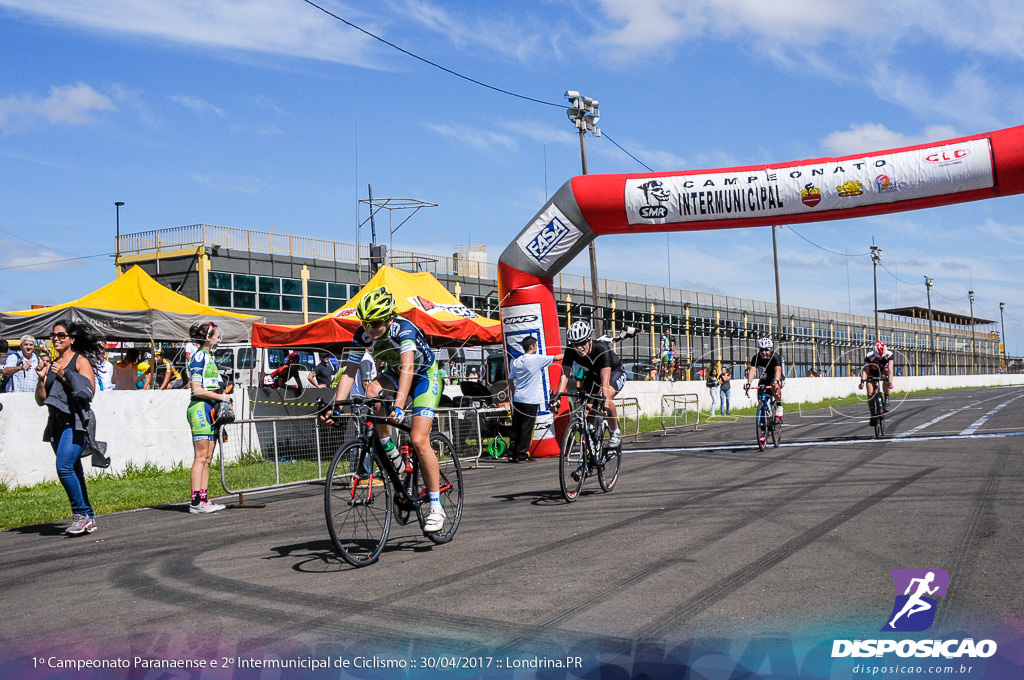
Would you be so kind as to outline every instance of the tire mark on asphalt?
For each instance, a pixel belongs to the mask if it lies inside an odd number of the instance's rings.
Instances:
[[[611,595],[621,591],[624,587],[635,585],[666,569],[674,567],[678,562],[759,521],[769,514],[799,500],[848,475],[857,468],[871,463],[885,452],[878,452],[850,463],[832,474],[783,497],[753,513],[696,541],[674,553],[598,590],[590,590],[586,598],[567,608],[565,612],[520,627],[525,631],[503,641],[499,650],[511,650],[533,637],[540,635],[577,615],[602,603]]]
[[[987,537],[982,535],[983,527],[993,507],[995,498],[1006,469],[1010,454],[1008,451],[997,451],[992,464],[981,487],[974,496],[972,510],[964,522],[959,542],[952,555],[953,563],[948,570],[950,581],[960,593],[971,593],[970,582],[975,571],[973,565],[977,562],[978,540]],[[948,620],[959,617],[966,603],[961,600],[960,607],[952,606],[942,606],[939,610],[936,623],[944,628]]]
[[[895,482],[841,511],[808,530],[798,535],[756,560],[745,565],[725,578],[705,589],[668,613],[659,617],[658,622],[635,631],[636,639],[657,639],[669,633],[680,620],[690,618],[725,598],[764,573],[861,513],[939,469],[930,466]]]

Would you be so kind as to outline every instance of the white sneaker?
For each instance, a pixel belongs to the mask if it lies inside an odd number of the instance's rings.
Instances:
[[[213,513],[225,509],[226,505],[214,503],[208,500],[202,502],[197,505],[190,505],[189,512],[193,514],[204,514]]]
[[[622,436],[620,431],[613,431],[610,436],[608,444],[608,447],[612,449],[617,449],[621,444],[621,440]]]
[[[447,516],[443,509],[444,508],[431,508],[426,516],[423,527],[424,533],[438,533],[443,527],[444,521]]]

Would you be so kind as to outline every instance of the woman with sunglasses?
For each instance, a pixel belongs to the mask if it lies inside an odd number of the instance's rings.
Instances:
[[[774,350],[773,340],[769,337],[764,337],[757,340],[757,351],[751,359],[747,370],[747,381],[743,388],[748,392],[754,379],[758,378],[758,388],[766,387],[775,390],[777,404],[776,415],[777,422],[781,422],[783,412],[781,391],[785,378],[785,365],[783,356]]]
[[[208,498],[209,467],[213,457],[216,437],[213,410],[218,403],[230,403],[231,397],[223,392],[219,373],[212,354],[221,341],[221,330],[212,322],[192,325],[189,332],[190,338],[200,348],[192,354],[187,367],[188,378],[191,389],[191,400],[187,409],[187,417],[192,432],[194,459],[190,473],[190,483],[191,491],[189,512],[193,514],[208,514],[224,509],[225,505],[212,502]]]
[[[381,367],[378,377],[366,387],[366,395],[373,398],[385,390],[394,393],[394,405],[390,418],[399,424],[405,420],[406,401],[410,399],[412,420],[410,439],[419,461],[430,504],[423,526],[424,533],[441,532],[446,515],[441,505],[439,493],[440,472],[437,458],[429,442],[430,431],[441,394],[437,363],[422,331],[410,321],[395,314],[396,300],[384,286],[365,293],[357,303],[356,314],[363,324],[355,333],[345,369],[338,382],[336,400],[349,398],[364,353],[368,350]],[[401,459],[391,439],[391,427],[378,425],[378,432],[385,450],[393,461]]]
[[[64,321],[53,324],[51,339],[56,355],[52,362],[48,355],[43,355],[36,368],[38,379],[35,394],[36,404],[48,407],[50,413],[43,439],[50,442],[56,456],[57,475],[68,497],[73,515],[72,522],[65,532],[72,536],[93,533],[97,530],[94,511],[89,501],[81,458],[86,442],[90,402],[96,390],[95,368],[103,361],[104,351],[100,340],[84,325]]]

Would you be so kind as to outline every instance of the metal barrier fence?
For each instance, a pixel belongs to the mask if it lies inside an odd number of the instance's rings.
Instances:
[[[619,421],[619,425],[623,438],[632,437],[634,442],[640,442],[640,421],[641,413],[638,398],[632,398],[614,399],[616,406]]]
[[[698,395],[693,393],[684,394],[670,394],[662,396],[661,405],[661,423],[663,432],[667,434],[669,429],[688,426],[692,425],[695,429],[699,424],[700,420],[699,401]],[[694,422],[690,422],[690,413],[694,413]]]
[[[322,480],[337,449],[355,437],[357,424],[352,415],[343,416],[339,426],[324,426],[316,415],[238,420],[221,428],[218,449],[221,484],[227,494],[241,494]],[[474,408],[438,409],[433,428],[444,433],[452,440],[460,460],[476,461],[482,453],[481,418]]]

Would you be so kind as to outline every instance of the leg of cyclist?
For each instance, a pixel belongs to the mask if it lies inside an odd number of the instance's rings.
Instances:
[[[412,408],[411,443],[420,462],[420,469],[424,485],[428,493],[430,507],[425,516],[423,529],[425,533],[435,533],[441,531],[446,515],[440,500],[440,472],[437,457],[430,443],[430,434],[436,409],[440,402],[440,382],[435,361],[427,370],[425,375],[416,375],[411,382],[409,396]]]
[[[386,422],[377,422],[375,428],[384,450],[400,473],[403,468],[401,464],[401,454],[392,438],[392,427]],[[376,398],[382,396],[393,399],[395,395],[395,382],[394,377],[387,374],[380,374],[377,379],[367,384],[365,392],[368,398]],[[380,404],[376,404],[375,409],[378,415],[383,415]]]
[[[610,415],[608,420],[611,433],[608,446],[613,449],[619,448],[621,444],[621,433],[617,411],[614,401],[615,396],[625,386],[625,373],[621,372],[612,373],[610,368],[603,368],[601,372],[601,390],[605,401],[604,405]]]

